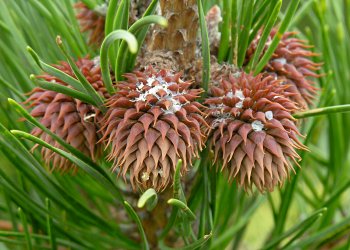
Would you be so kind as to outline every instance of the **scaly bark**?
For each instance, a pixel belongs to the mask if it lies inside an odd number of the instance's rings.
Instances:
[[[199,27],[198,8],[195,0],[161,0],[160,2],[161,12],[162,16],[166,17],[168,21],[168,25],[166,29],[158,28],[154,30],[148,45],[149,54],[145,56],[145,62],[141,65],[145,65],[153,61],[153,55],[155,51],[162,51],[165,53],[172,54],[173,62],[166,62],[169,64],[168,68],[170,69],[176,67],[173,65],[177,65],[177,70],[186,70],[191,67],[194,62],[195,58],[197,32]],[[159,53],[155,53],[158,54],[157,58],[159,58]]]

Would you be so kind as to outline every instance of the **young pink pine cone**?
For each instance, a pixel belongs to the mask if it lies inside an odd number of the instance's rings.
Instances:
[[[315,82],[310,79],[322,76],[316,73],[316,72],[322,64],[313,62],[311,58],[319,55],[309,50],[312,46],[305,45],[307,42],[294,37],[297,32],[285,32],[283,35],[277,48],[264,70],[265,71],[277,79],[282,80],[280,84],[285,84],[289,85],[288,92],[293,93],[290,97],[293,101],[297,103],[301,109],[305,109],[312,104],[316,94],[317,94]],[[252,42],[247,51],[246,60],[247,64],[251,59],[255,52],[259,42],[261,34],[260,31],[256,38]],[[264,49],[266,51],[269,45],[277,32],[276,28],[272,30]]]
[[[193,157],[197,157],[204,144],[204,136],[201,132],[201,128],[205,123],[201,110],[205,107],[195,101],[203,90],[199,89],[189,89],[192,83],[188,81],[182,81],[180,73],[172,73],[166,70],[155,71],[151,66],[144,72],[137,72],[125,74],[127,81],[117,83],[118,90],[116,94],[107,101],[108,110],[102,122],[103,139],[112,147],[108,158],[113,161],[113,169],[118,170],[125,180],[128,172],[129,179],[134,189],[138,187],[145,189],[151,187],[158,191],[164,190],[168,185],[173,183],[173,177],[178,161],[182,159],[182,174],[184,174],[192,164]]]
[[[29,97],[25,103],[30,103],[29,107],[33,107],[31,114],[34,117],[38,118],[40,122],[47,128],[86,155],[94,159],[101,149],[97,142],[99,138],[97,131],[99,130],[97,123],[102,117],[102,113],[95,107],[82,101],[57,92],[36,87],[29,93]],[[108,98],[109,95],[104,86],[102,80],[100,67],[91,60],[85,58],[77,60],[77,65],[87,79],[101,96]],[[45,162],[48,166],[52,165],[52,169],[57,169],[63,172],[71,170],[75,171],[76,167],[73,163],[48,149],[43,147],[41,153]],[[57,148],[62,148],[53,138],[36,127],[31,133]],[[59,79],[46,73],[38,77],[52,83],[58,84],[70,87]],[[75,77],[68,63],[62,61],[60,65],[53,66],[73,77]]]
[[[101,13],[104,11],[104,5],[99,6],[101,10],[99,13],[98,11],[89,9],[83,2],[79,2],[74,5],[74,6],[78,11],[76,17],[78,20],[80,24],[81,30],[81,32],[89,32],[89,37],[88,44],[91,45],[95,45],[100,46],[104,38],[105,30],[104,32],[105,26],[105,13]]]
[[[288,85],[281,85],[279,80],[274,80],[271,76],[263,78],[262,74],[254,77],[243,72],[237,78],[231,75],[223,79],[220,87],[212,86],[211,91],[212,97],[207,98],[205,104],[209,107],[206,112],[208,122],[212,129],[209,138],[210,147],[214,150],[214,161],[217,167],[221,166],[221,170],[227,171],[230,180],[236,178],[238,185],[244,187],[245,190],[252,190],[253,183],[261,192],[266,190],[272,191],[276,185],[282,185],[293,169],[292,162],[296,163],[300,158],[295,149],[305,149],[296,136],[300,134],[290,113],[298,107],[288,97],[284,96],[284,92]]]

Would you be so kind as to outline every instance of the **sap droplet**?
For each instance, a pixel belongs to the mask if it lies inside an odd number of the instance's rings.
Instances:
[[[144,182],[148,181],[150,177],[148,173],[147,172],[143,172],[141,178],[143,182],[144,180]]]
[[[279,58],[272,60],[279,63],[281,63],[283,65],[287,63],[287,60],[284,58]]]
[[[243,106],[243,101],[240,101],[236,103],[235,106],[237,108],[242,108]]]
[[[264,126],[261,121],[257,120],[253,122],[251,123],[253,124],[251,124],[254,131],[259,132],[257,131],[262,131],[264,127]]]
[[[239,98],[240,100],[244,100],[245,97],[242,90],[239,90],[235,91],[235,96]]]
[[[273,119],[273,112],[272,111],[269,111],[265,112],[265,115],[266,119],[271,120]]]

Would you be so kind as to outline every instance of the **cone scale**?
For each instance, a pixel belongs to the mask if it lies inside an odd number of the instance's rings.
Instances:
[[[184,174],[192,164],[192,160],[197,156],[204,143],[204,136],[201,132],[201,128],[205,122],[202,116],[203,105],[195,101],[203,90],[197,89],[190,89],[191,83],[182,81],[179,73],[172,73],[166,70],[156,71],[152,68],[148,68],[145,72],[137,72],[125,74],[127,81],[118,83],[118,92],[107,101],[108,110],[102,122],[103,139],[112,147],[108,159],[113,161],[113,169],[118,170],[125,180],[128,172],[129,179],[134,189],[139,188],[144,189],[152,187],[158,191],[164,190],[167,186],[172,184],[176,165],[179,159],[183,161],[182,174]]]

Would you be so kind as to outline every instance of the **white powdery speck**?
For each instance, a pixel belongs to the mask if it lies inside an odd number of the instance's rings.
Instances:
[[[155,77],[153,76],[147,79],[147,85],[151,87],[152,87],[153,82],[155,81]]]
[[[182,106],[179,104],[175,104],[177,105],[173,105],[171,109],[172,109],[173,112],[176,112],[180,110]]]
[[[133,100],[134,102],[139,101],[146,101],[148,95],[152,95],[158,99],[159,101],[164,100],[170,101],[171,105],[166,110],[164,109],[161,110],[166,114],[173,114],[180,110],[187,102],[185,103],[181,103],[176,99],[174,98],[177,96],[186,94],[187,93],[184,89],[182,92],[169,90],[168,87],[174,84],[178,84],[175,82],[168,82],[161,76],[156,76],[152,75],[154,76],[148,78],[147,80],[147,84],[146,85],[150,87],[147,91],[142,88],[145,86],[143,83],[139,82],[136,84],[137,90],[140,94],[138,97]],[[162,90],[166,93],[162,96],[161,96],[157,93]],[[153,105],[151,104],[147,104],[151,106]]]
[[[239,98],[240,100],[244,100],[245,97],[242,90],[239,90],[235,91],[235,96]]]
[[[287,60],[284,58],[279,58],[272,60],[279,63],[281,63],[283,65],[287,63]]]
[[[226,105],[225,106],[222,102],[221,104],[217,105],[217,108],[223,109],[227,106]]]
[[[143,90],[142,89],[144,86],[145,85],[141,82],[137,83],[136,85],[139,90]]]
[[[168,111],[172,113],[175,113],[181,109],[182,107],[181,102],[180,104],[177,100],[171,99],[170,99],[172,103],[173,104],[169,107]]]
[[[226,95],[226,97],[233,98],[234,96],[232,91],[229,91]]]
[[[236,72],[232,74],[235,78],[239,78],[241,76],[241,72],[239,71],[237,72]]]
[[[162,178],[163,176],[163,171],[164,170],[160,169],[159,168],[158,173]]]
[[[222,113],[220,111],[216,110],[212,112],[211,115],[215,117],[219,117]]]
[[[226,97],[231,98],[236,97],[240,99],[242,102],[245,98],[245,97],[242,90],[236,90],[234,94],[232,91],[228,91],[230,92],[226,93]]]
[[[167,111],[167,113],[175,113],[181,109],[182,107],[182,105],[178,100],[174,99],[171,95],[168,99],[172,104]]]
[[[175,99],[171,98],[170,97],[170,101],[171,101],[173,105],[181,105],[179,101]]]
[[[141,178],[143,182],[144,180],[144,182],[149,180],[150,177],[148,173],[147,172],[143,172]]]
[[[273,119],[273,112],[272,111],[269,111],[265,112],[265,115],[266,119],[271,120]]]
[[[92,59],[94,60],[92,60],[95,67],[100,65],[100,56],[97,56]]]
[[[214,128],[218,126],[223,123],[226,124],[227,121],[230,120],[232,121],[236,119],[230,115],[232,114],[218,111],[213,111],[215,112],[211,114],[215,117],[217,118],[213,120],[212,124],[212,128]]]
[[[212,122],[212,128],[216,128],[217,127],[222,123],[224,123],[225,125],[227,118],[218,118],[216,119]]]
[[[156,96],[159,100],[159,97],[157,93],[158,91],[164,89],[162,85],[157,85],[153,87],[154,88],[149,89],[147,94],[150,94]]]
[[[135,102],[140,101],[146,101],[147,92],[144,94],[140,94],[138,98],[137,96],[133,101]]]
[[[237,108],[242,108],[243,106],[243,101],[240,101],[236,103],[235,106]]]
[[[253,122],[251,123],[253,124],[251,124],[254,131],[259,132],[257,131],[262,131],[264,127],[264,126],[261,121],[257,120]]]
[[[177,91],[178,92],[173,92],[172,93],[169,89],[168,94],[171,92],[171,96],[172,94],[173,97],[181,95],[184,95],[188,92],[186,91],[185,90],[181,92]],[[168,86],[172,85],[171,82]]]
[[[156,80],[160,83],[158,84],[164,85],[168,85],[168,83],[164,80],[162,76],[159,76],[154,79]]]

